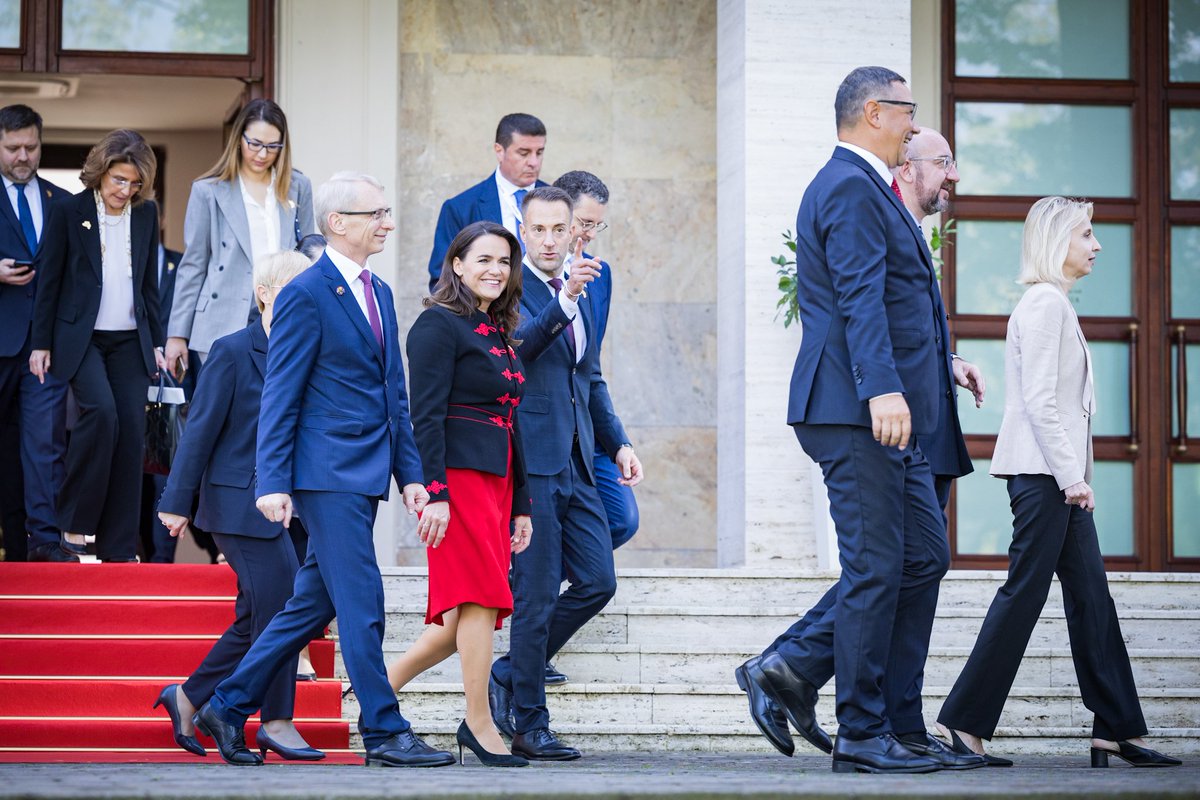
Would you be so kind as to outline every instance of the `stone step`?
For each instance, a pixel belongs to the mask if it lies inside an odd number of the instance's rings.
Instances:
[[[733,684],[733,669],[757,652],[748,648],[691,648],[604,644],[571,643],[554,659],[555,665],[578,683],[649,684]],[[1200,689],[1200,651],[1133,650],[1129,652],[1138,688],[1181,688]],[[1017,685],[1067,687],[1076,686],[1077,682],[1069,648],[1032,648],[1027,651],[1016,679]],[[970,652],[969,648],[933,648],[926,663],[925,680],[932,685],[952,685],[961,672]],[[418,677],[420,683],[461,682],[460,662],[455,655]],[[385,658],[389,664],[406,650],[406,643],[390,643],[385,649]],[[336,668],[338,676],[348,681],[339,656]]]
[[[788,571],[768,572],[740,569],[623,569],[618,571],[618,592],[613,604],[623,606],[651,606],[678,605],[685,600],[698,606],[755,607],[767,603],[807,610],[837,579],[837,573],[830,571]],[[1127,608],[1167,610],[1200,609],[1200,574],[1176,573],[1115,573],[1108,573],[1110,592],[1120,612]],[[1004,571],[977,571],[957,570],[949,573],[942,581],[940,591],[940,608],[986,608],[1005,578]],[[423,601],[426,594],[426,571],[420,567],[383,568],[385,591],[390,601]],[[1049,593],[1046,606],[1048,610],[1062,608],[1061,588],[1056,580]]]
[[[745,696],[735,685],[673,684],[570,684],[549,691],[547,700],[554,729],[566,731],[564,726],[601,725],[617,727],[659,725],[673,731],[685,731],[700,725],[754,732]],[[1018,729],[1056,727],[1084,729],[1093,722],[1093,714],[1085,708],[1077,689],[1064,687],[1016,687],[1012,689],[999,725]],[[411,684],[399,691],[400,710],[422,730],[431,725],[449,725],[462,719],[466,707],[460,684],[453,683]],[[1144,716],[1153,737],[1155,729],[1200,728],[1200,689],[1140,689],[1139,694]],[[950,687],[926,685],[923,693],[926,719],[935,720]],[[822,690],[817,710],[819,723],[828,730],[836,730],[832,686]],[[358,716],[357,701],[352,693],[343,701],[343,717],[352,720]]]
[[[650,645],[689,647],[702,651],[706,642],[761,650],[797,618],[798,609],[777,607],[624,606],[611,604],[573,636],[573,643]],[[1200,650],[1200,610],[1122,609],[1121,628],[1128,649]],[[941,611],[933,627],[931,645],[935,647],[972,647],[987,611],[978,607]],[[385,641],[403,647],[416,639],[424,628],[424,606],[388,604]],[[1033,648],[1062,647],[1069,642],[1065,619],[1050,612],[1036,624],[1028,646]],[[507,625],[497,637],[495,648],[500,653],[507,649]]]

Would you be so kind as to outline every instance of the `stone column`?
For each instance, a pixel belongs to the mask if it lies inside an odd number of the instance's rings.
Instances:
[[[911,57],[910,4],[883,0],[754,0],[718,0],[717,78],[718,226],[718,562],[720,566],[807,567],[829,566],[834,555],[819,472],[803,453],[786,423],[788,382],[800,339],[798,324],[786,330],[775,318],[779,282],[770,257],[785,252],[780,233],[794,229],[796,212],[804,189],[829,156],[837,140],[832,107],[837,86],[849,71],[860,65],[884,65],[908,76]]]
[[[334,7],[322,0],[290,0],[277,4],[277,100],[288,116],[293,164],[312,180],[314,188],[337,171],[350,170],[372,174],[384,184],[391,203],[395,206],[400,195],[398,159],[400,75],[399,66],[400,6],[392,0],[343,0]],[[381,504],[375,528],[376,553],[381,566],[395,565],[397,546],[403,531],[414,527],[399,501],[399,491],[393,483],[391,501]],[[387,249],[371,259],[371,268],[395,289],[399,278],[397,233],[391,235]]]

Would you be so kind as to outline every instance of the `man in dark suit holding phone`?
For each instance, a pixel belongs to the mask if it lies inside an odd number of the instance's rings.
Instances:
[[[51,205],[71,196],[68,192],[37,176],[41,153],[42,118],[33,108],[18,104],[0,108],[0,168],[5,196],[0,202],[0,488],[0,506],[4,511],[4,542],[7,560],[77,561],[59,548],[60,531],[57,525],[57,496],[64,476],[66,393],[66,383],[48,374],[43,384],[29,371],[30,333],[37,278],[34,262]]]

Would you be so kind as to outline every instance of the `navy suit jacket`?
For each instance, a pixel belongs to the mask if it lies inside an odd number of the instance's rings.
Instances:
[[[490,221],[503,225],[503,218],[494,171],[480,183],[445,201],[441,208],[436,227],[433,247],[428,267],[431,293],[439,278],[445,256],[454,237],[466,226],[476,221]],[[535,186],[547,186],[545,182],[537,180]]]
[[[598,351],[602,349],[603,341],[606,333],[613,290],[613,280],[610,266],[607,262],[600,260],[601,269],[599,275],[587,288],[587,297],[592,309],[595,325]],[[586,252],[582,255],[586,258],[595,258]]]
[[[528,473],[538,475],[555,475],[568,467],[576,435],[584,460],[588,482],[594,484],[595,478],[591,457],[597,441],[611,458],[628,438],[613,408],[607,386],[601,374],[593,310],[589,302],[581,300],[576,320],[585,326],[587,345],[583,359],[577,363],[574,341],[562,333],[569,321],[551,291],[528,266],[523,266],[522,320],[515,337],[521,341],[517,351],[526,368],[525,395],[518,410],[520,434]]]
[[[254,483],[256,441],[260,404],[267,361],[268,339],[260,321],[256,321],[244,329],[217,340],[210,351],[191,403],[184,435],[172,464],[172,469],[158,507],[160,511],[190,517],[194,495],[199,491],[200,500],[195,522],[202,530],[258,538],[273,538],[284,530],[281,523],[268,521],[256,508]]]
[[[174,291],[178,266],[182,258],[182,253],[164,248],[162,270],[159,281],[160,316],[162,320],[169,320],[173,303]]]
[[[387,499],[392,475],[400,486],[423,482],[423,470],[413,435],[401,361],[398,326],[391,289],[375,275],[372,283],[384,333],[384,349],[379,348],[367,319],[351,291],[326,253],[311,267],[288,283],[280,292],[275,303],[257,440],[257,496],[301,490],[353,493]]]
[[[868,399],[885,393],[903,392],[911,413],[914,434],[927,435],[936,431],[942,414],[941,401],[953,385],[946,323],[930,253],[915,220],[879,175],[859,156],[840,146],[806,189],[797,217],[797,292],[804,335],[791,379],[788,423],[871,426]]]
[[[92,337],[100,306],[103,275],[100,228],[93,191],[86,190],[53,205],[44,230],[35,266],[39,271],[39,287],[36,293],[31,348],[51,350],[51,372],[60,379],[71,380],[78,370]],[[152,200],[131,209],[131,253],[134,293],[134,315],[144,363],[149,376],[157,372],[152,348],[164,343],[157,282],[158,212]]]
[[[28,340],[33,316],[34,301],[38,278],[36,277],[23,287],[0,283],[0,357],[9,357],[18,355]],[[18,218],[6,193],[0,197],[0,258],[12,258],[19,261],[33,261],[37,253],[30,252]],[[53,205],[70,197],[70,193],[38,176],[37,181],[41,192],[43,223],[42,242],[45,238],[51,209]]]

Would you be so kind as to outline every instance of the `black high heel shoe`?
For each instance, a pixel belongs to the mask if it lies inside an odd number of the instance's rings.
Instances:
[[[1134,767],[1160,767],[1181,766],[1181,761],[1154,750],[1138,746],[1126,741],[1117,742],[1119,750],[1115,751],[1091,747],[1091,768],[1107,768],[1109,764],[1109,755],[1117,756]]]
[[[178,707],[176,693],[179,684],[171,684],[164,688],[151,708],[157,708],[161,705],[165,707],[172,721],[175,742],[184,750],[193,754],[204,757],[208,754],[205,749],[193,735],[184,735],[181,731],[181,717]]]
[[[260,725],[256,733],[256,739],[261,756],[265,759],[267,750],[271,750],[286,760],[312,761],[324,759],[326,755],[323,751],[307,746],[300,748],[289,748],[273,740],[267,732],[264,725]]]
[[[966,755],[976,753],[965,744],[954,729],[946,727],[951,736],[951,750],[956,753]],[[1013,766],[1013,761],[1009,759],[994,756],[984,753],[983,756],[986,766],[991,767],[1009,767]]]
[[[467,725],[464,719],[457,730],[456,737],[459,748],[459,763],[463,763],[463,750],[464,746],[472,751],[485,767],[524,767],[529,765],[529,761],[523,757],[507,753],[497,754],[486,750],[478,741]]]

